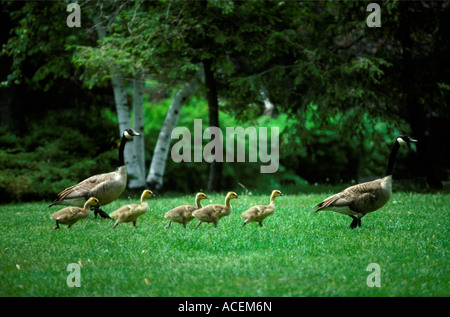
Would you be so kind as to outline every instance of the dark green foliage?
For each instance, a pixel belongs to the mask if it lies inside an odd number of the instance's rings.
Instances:
[[[73,67],[71,63],[71,54],[66,49],[65,45],[76,43],[88,43],[90,34],[86,32],[79,32],[75,29],[67,27],[65,20],[67,16],[66,10],[67,2],[63,1],[54,2],[50,5],[37,2],[18,2],[6,1],[1,3],[1,10],[10,14],[6,17],[13,27],[7,40],[2,47],[1,54],[14,58],[6,81],[2,82],[2,86],[23,83],[34,89],[47,91],[60,80],[73,80]]]
[[[232,190],[243,187],[249,190],[270,190],[277,187],[300,186],[308,183],[348,184],[368,177],[381,176],[385,171],[391,149],[396,138],[402,131],[396,124],[379,119],[372,119],[367,116],[358,119],[357,135],[350,138],[343,137],[339,131],[343,123],[340,115],[332,116],[322,124],[317,121],[317,106],[311,104],[305,114],[306,121],[302,138],[294,133],[299,121],[282,113],[277,118],[261,117],[248,122],[237,119],[231,114],[220,112],[221,124],[225,145],[226,141],[225,128],[241,126],[245,129],[250,126],[271,128],[278,127],[280,134],[280,166],[278,172],[273,174],[260,174],[260,161],[253,163],[223,162],[223,190]],[[164,191],[192,192],[205,189],[208,177],[208,166],[206,162],[174,163],[169,154],[164,181]],[[169,97],[157,102],[144,102],[145,125],[147,156],[149,162],[160,129],[171,100]],[[193,119],[202,119],[204,130],[207,126],[207,106],[205,100],[198,98],[193,98],[183,107],[178,126],[194,130]],[[416,165],[416,151],[414,147],[408,148],[401,148],[394,172],[394,178],[417,179],[417,174],[409,168]],[[245,152],[247,159],[249,151],[247,139]],[[203,146],[210,141],[204,138]],[[171,147],[178,141],[172,140]]]
[[[67,176],[57,170],[48,171],[56,175],[54,180],[13,171],[25,169],[27,160],[36,161],[36,170],[46,170],[41,164],[67,169],[81,178],[90,171],[110,170],[99,153],[111,153],[117,129],[110,119],[116,114],[109,110],[113,102],[109,86],[106,93],[95,88],[109,82],[111,65],[129,79],[141,70],[152,79],[152,90],[162,90],[168,95],[192,77],[203,60],[210,61],[217,86],[222,127],[255,125],[280,127],[280,169],[276,175],[259,174],[259,164],[223,164],[223,187],[233,189],[238,182],[249,188],[298,185],[304,182],[341,184],[383,174],[392,143],[398,134],[407,133],[420,140],[416,148],[401,150],[393,175],[397,178],[428,178],[428,184],[442,185],[440,181],[448,178],[448,101],[450,86],[448,60],[450,46],[445,31],[448,27],[450,8],[445,2],[386,2],[382,4],[382,27],[371,29],[365,25],[367,3],[352,1],[238,1],[149,1],[109,2],[89,1],[83,3],[83,28],[71,29],[52,16],[66,17],[66,2],[43,5],[37,2],[1,3],[11,30],[3,39],[2,60],[10,69],[2,72],[2,83],[10,85],[0,91],[1,121],[13,130],[1,133],[2,159],[12,174],[3,173],[4,182],[12,184],[1,188],[34,188],[35,179],[49,185]],[[208,172],[206,163],[174,164],[169,157],[165,180],[166,190],[191,191],[206,186]],[[147,167],[167,109],[167,99],[165,106],[153,105],[146,110],[145,125]],[[184,108],[178,125],[192,127],[193,119],[202,117],[207,125],[207,111],[202,100]],[[261,90],[265,91],[276,108],[276,116],[262,120],[263,106]],[[109,32],[102,42],[97,42],[93,18],[99,16]],[[50,126],[65,127],[71,123],[67,133],[59,130],[53,136]],[[73,111],[58,115],[48,114],[64,107]],[[9,194],[14,199],[23,199],[25,193]],[[104,112],[109,111],[108,120],[97,120]],[[106,137],[101,137],[96,128],[106,129]],[[205,97],[205,88],[198,93]]]
[[[4,128],[0,130],[0,165],[2,169],[0,175],[0,202],[39,200],[52,200],[58,192],[92,175],[113,170],[117,161],[117,138],[115,134],[115,125],[104,118],[96,116],[92,122],[87,117],[70,120],[73,116],[70,110],[47,115],[42,121],[31,121],[27,127],[28,133],[22,137],[16,136],[13,130]],[[95,122],[104,120],[101,126],[96,126]],[[84,120],[84,124],[80,123]]]

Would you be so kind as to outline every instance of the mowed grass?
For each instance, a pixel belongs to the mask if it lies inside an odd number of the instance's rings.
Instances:
[[[246,195],[240,192],[240,199],[232,201],[233,213],[220,221],[217,229],[207,223],[194,230],[196,219],[189,223],[187,230],[175,222],[168,230],[164,213],[175,206],[193,202],[192,196],[159,197],[150,199],[150,211],[139,219],[137,231],[129,224],[121,224],[113,231],[113,221],[90,217],[77,223],[70,229],[65,226],[54,232],[54,222],[49,219],[50,214],[59,210],[60,206],[49,208],[46,202],[0,205],[0,296],[258,296],[449,296],[449,214],[450,196],[443,194],[423,194],[395,192],[391,200],[381,209],[364,217],[361,228],[350,230],[350,217],[327,211],[314,214],[312,208],[331,193],[291,194],[277,198],[277,209],[274,215],[266,219],[262,228],[254,223],[242,227],[243,220],[238,216],[253,204],[268,204],[268,195]],[[365,270],[370,263],[378,263],[381,271],[381,287],[369,287],[365,281],[371,272]],[[81,287],[69,287],[66,282],[70,272],[66,267],[71,263],[80,263]],[[123,199],[103,207],[109,213],[130,200]],[[224,195],[214,194],[204,204],[223,202]]]

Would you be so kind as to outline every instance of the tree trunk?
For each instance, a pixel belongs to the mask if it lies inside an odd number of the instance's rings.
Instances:
[[[260,91],[260,93],[264,103],[264,108],[263,116],[268,116],[273,118],[276,116],[275,111],[275,107],[273,103],[271,102],[267,96],[267,94],[265,88],[261,88]]]
[[[144,86],[145,80],[143,76],[139,72],[136,76],[134,80],[133,99],[133,124],[134,128],[141,136],[133,139],[137,160],[137,167],[139,171],[138,177],[136,180],[136,184],[143,188],[146,187],[145,176],[145,146],[144,129],[143,106],[143,100]]]
[[[209,127],[216,127],[220,128],[219,122],[218,99],[216,84],[213,72],[211,68],[211,60],[208,59],[203,61],[204,70],[205,78],[205,82],[207,93],[207,100],[209,112]],[[222,174],[222,162],[213,161],[210,165],[208,183],[208,192],[220,191]]]
[[[156,143],[148,175],[146,181],[151,187],[158,190],[162,188],[163,184],[163,179],[171,141],[171,136],[172,130],[176,127],[183,105],[188,99],[191,96],[200,88],[200,81],[197,76],[194,78],[175,94],[158,137],[157,143]]]
[[[413,136],[418,139],[417,148],[420,165],[423,169],[422,173],[426,175],[428,185],[432,188],[440,189],[443,188],[442,182],[438,177],[433,163],[429,153],[432,153],[426,133],[426,113],[424,107],[420,101],[420,97],[417,92],[416,81],[417,77],[416,70],[419,64],[415,62],[412,54],[414,44],[411,35],[411,16],[408,12],[408,5],[400,3],[401,14],[400,15],[402,27],[400,29],[401,34],[400,39],[402,47],[402,88],[405,98],[406,108],[409,110],[407,116],[413,132]]]
[[[120,136],[122,136],[124,129],[131,128],[130,115],[130,111],[125,89],[123,77],[120,73],[111,68],[110,71],[112,75],[112,83],[116,108],[118,119]],[[145,187],[145,181],[140,180],[145,180],[145,176],[140,176],[140,171],[138,166],[136,153],[133,139],[131,139],[125,148],[124,154],[124,158],[128,176],[128,188],[136,188]],[[98,18],[94,18],[95,27],[100,40],[102,40],[106,35],[106,30],[100,22]]]
[[[119,73],[112,76],[112,82],[119,125],[119,131],[121,136],[124,130],[131,127],[130,112],[129,106],[124,86],[123,77]],[[124,154],[125,166],[127,167],[128,181],[128,187],[132,189],[145,187],[145,177],[140,176],[140,171],[134,143],[135,139],[140,137],[136,137],[129,140],[125,148]]]

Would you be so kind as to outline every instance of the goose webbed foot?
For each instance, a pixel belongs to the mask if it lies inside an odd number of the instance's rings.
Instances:
[[[94,206],[93,209],[94,213],[94,217],[97,218],[98,213],[102,218],[107,219],[111,219],[111,217],[98,206]]]
[[[357,227],[357,226],[361,227],[361,219],[357,217],[353,216],[350,215],[350,216],[353,220],[351,224],[350,223],[350,228],[353,229]]]

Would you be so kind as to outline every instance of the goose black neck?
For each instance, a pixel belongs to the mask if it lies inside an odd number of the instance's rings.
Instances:
[[[386,176],[392,175],[393,169],[398,151],[400,146],[399,141],[398,143],[397,139],[392,150],[390,156],[387,169],[385,175]]]
[[[118,167],[124,166],[125,165],[124,158],[124,151],[125,145],[127,141],[127,138],[124,136],[122,136],[122,137],[119,149],[118,158]]]

